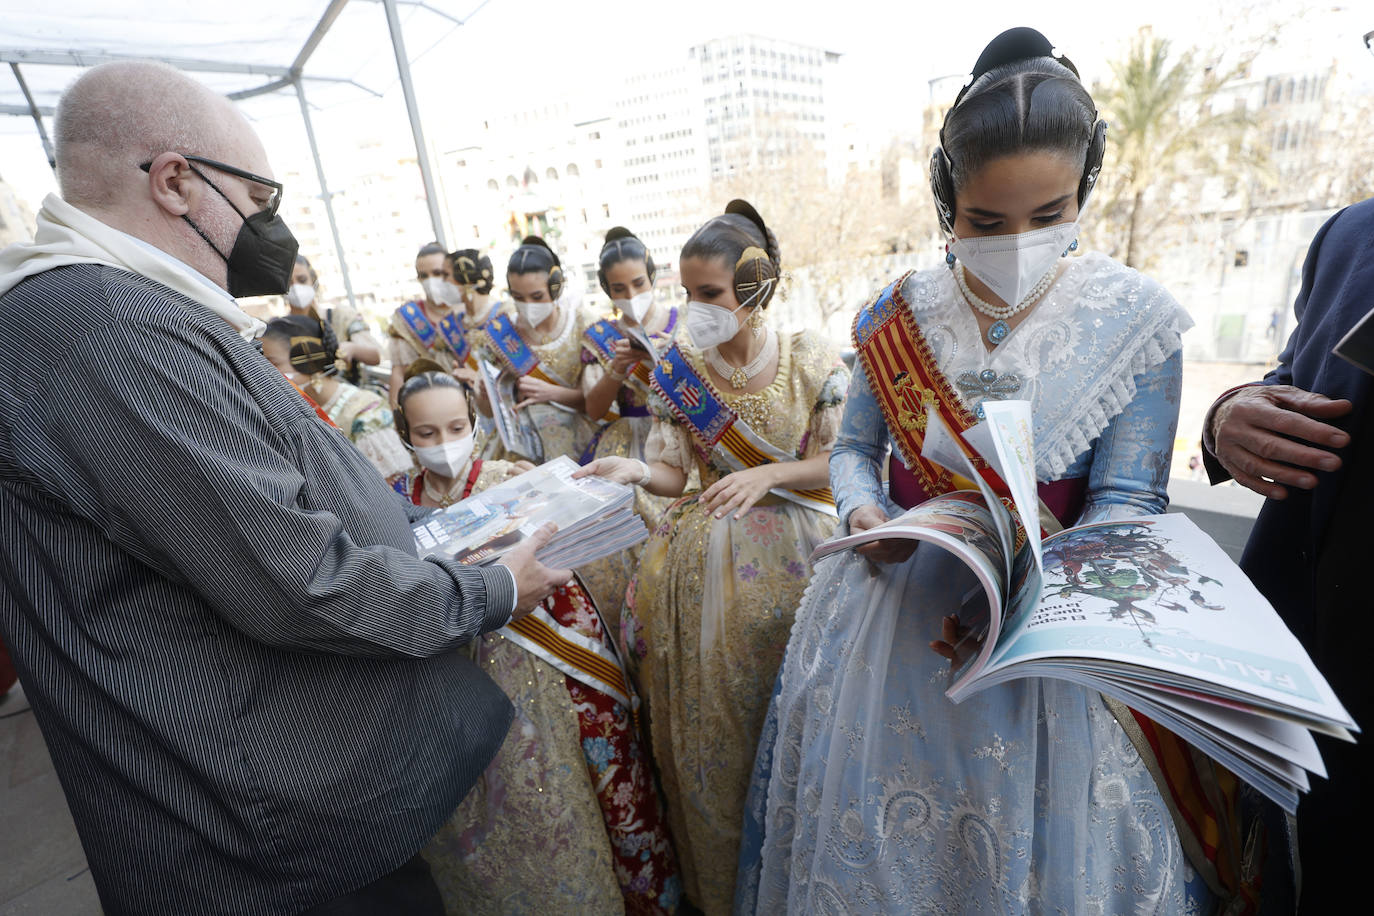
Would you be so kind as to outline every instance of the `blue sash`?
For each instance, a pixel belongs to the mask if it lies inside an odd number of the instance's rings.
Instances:
[[[597,355],[604,361],[608,361],[614,357],[614,346],[617,341],[624,338],[623,334],[613,322],[603,319],[594,323],[584,332],[584,336],[592,345]]]
[[[452,312],[439,322],[439,329],[448,345],[455,355],[459,365],[466,365],[471,353],[471,347],[461,322],[456,312]]]
[[[667,400],[675,415],[692,430],[707,452],[714,448],[737,418],[736,414],[717,398],[710,385],[701,379],[681,352],[676,343],[665,352],[651,376],[651,386]]]
[[[437,335],[436,330],[423,313],[419,304],[411,300],[395,311],[402,319],[425,349],[432,349]]]
[[[538,367],[539,360],[520,336],[509,316],[504,314],[498,314],[486,324],[485,330],[502,362],[518,376],[523,377]]]

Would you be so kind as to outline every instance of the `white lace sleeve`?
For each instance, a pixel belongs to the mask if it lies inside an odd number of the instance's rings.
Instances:
[[[695,465],[695,453],[688,433],[677,425],[655,418],[645,445],[645,460],[651,462],[661,462],[677,469],[689,474]]]
[[[580,388],[584,395],[590,393],[605,375],[605,369],[598,360],[583,361],[580,382]]]

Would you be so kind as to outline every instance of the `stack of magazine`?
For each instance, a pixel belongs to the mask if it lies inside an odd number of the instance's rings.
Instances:
[[[442,555],[475,566],[497,561],[548,521],[559,526],[552,540],[536,554],[544,565],[559,568],[575,568],[638,544],[648,537],[647,527],[633,509],[634,489],[598,477],[571,479],[579,465],[564,455],[425,518],[412,527],[420,556]]]
[[[961,608],[948,695],[955,703],[991,686],[1026,676],[1066,679],[1112,697],[1170,729],[1291,812],[1309,785],[1307,774],[1326,775],[1312,731],[1351,741],[1358,728],[1295,637],[1227,554],[1185,516],[1168,514],[1086,524],[1039,538],[1042,513],[1036,489],[1029,403],[1022,400],[984,403],[986,419],[958,439],[932,408],[922,456],[980,485],[933,498],[881,526],[821,545],[812,560],[875,540],[904,537],[949,551],[971,568],[980,583]],[[1012,507],[997,499],[972,462],[975,455],[984,459],[1010,490]]]

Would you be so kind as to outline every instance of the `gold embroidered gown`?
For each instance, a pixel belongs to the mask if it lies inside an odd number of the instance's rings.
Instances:
[[[743,807],[758,739],[795,612],[810,576],[810,551],[834,532],[836,518],[769,494],[736,522],[731,516],[716,520],[701,508],[693,491],[668,510],[644,548],[639,572],[629,587],[621,631],[647,711],[653,755],[659,769],[687,897],[708,915],[729,913],[732,902]],[[803,459],[830,450],[837,433],[848,375],[832,349],[813,332],[780,336],[778,373],[772,383],[758,393],[738,395],[717,389],[723,400],[758,434],[784,452]],[[645,455],[685,471],[698,470],[703,490],[730,472],[719,458],[702,459],[692,436],[657,395],[651,401],[655,416]],[[684,342],[680,348],[702,378],[709,377],[702,356]]]
[[[502,746],[477,783],[423,851],[449,912],[466,916],[505,916],[509,914],[671,914],[677,909],[682,889],[652,773],[629,711],[605,694],[574,679],[497,632],[484,634],[467,650],[511,699],[516,715]],[[560,588],[544,605],[560,623],[593,640],[607,639],[584,588]],[[485,460],[465,498],[521,473],[509,461]],[[423,489],[420,477],[406,480],[400,489],[417,504]]]

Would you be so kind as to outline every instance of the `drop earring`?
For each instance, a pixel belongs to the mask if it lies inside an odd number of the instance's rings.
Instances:
[[[1070,252],[1076,252],[1080,246],[1076,237],[1069,245],[1062,256],[1067,257]]]
[[[762,331],[763,325],[763,309],[760,307],[756,307],[751,312],[747,322],[753,336],[758,337]]]
[[[948,242],[945,247],[946,252],[945,261],[948,269],[953,270],[957,259],[954,253],[950,249]]]

